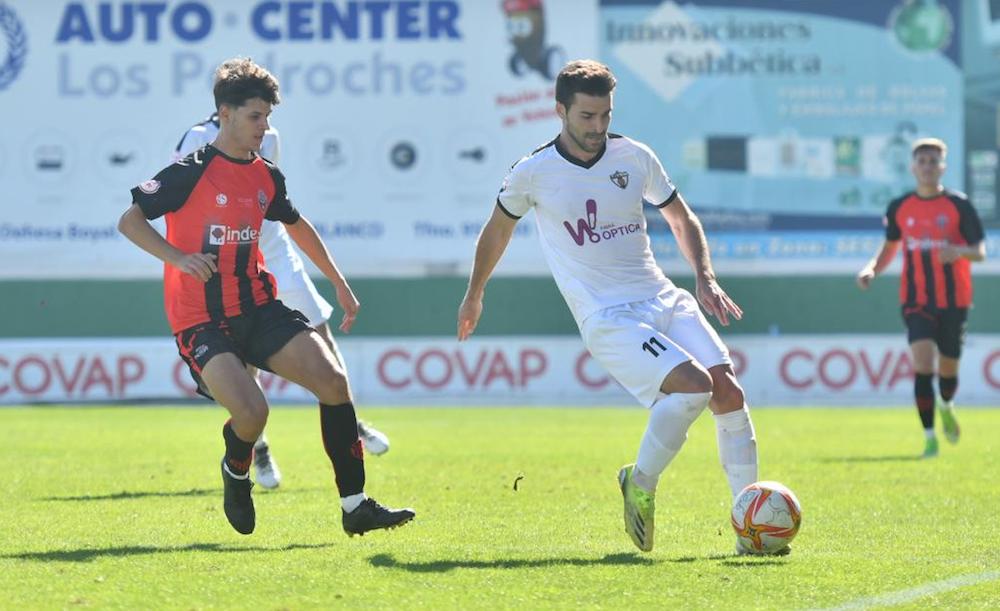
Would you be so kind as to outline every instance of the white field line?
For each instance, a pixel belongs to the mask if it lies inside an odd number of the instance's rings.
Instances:
[[[974,574],[962,575],[939,581],[926,583],[917,587],[859,599],[834,607],[828,608],[824,611],[843,611],[864,609],[903,604],[928,596],[961,588],[995,580],[1000,578],[1000,571],[995,570]]]

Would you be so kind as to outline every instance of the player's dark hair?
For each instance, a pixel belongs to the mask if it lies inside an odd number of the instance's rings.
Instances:
[[[217,111],[223,104],[241,108],[249,99],[259,98],[272,105],[278,105],[280,101],[278,80],[266,69],[255,63],[250,58],[238,57],[223,62],[216,70],[213,91]]]
[[[613,91],[616,85],[616,78],[605,64],[592,60],[574,60],[564,66],[557,76],[555,91],[556,100],[569,110],[576,93],[581,93],[600,97],[608,95]]]
[[[915,157],[918,153],[926,151],[937,151],[942,159],[947,156],[947,146],[943,140],[936,138],[923,138],[917,140],[913,143],[911,155]]]

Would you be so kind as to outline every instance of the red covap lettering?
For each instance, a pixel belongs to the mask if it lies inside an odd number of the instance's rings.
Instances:
[[[447,351],[436,347],[415,353],[402,349],[389,349],[377,360],[376,369],[379,382],[391,390],[402,390],[415,386],[430,390],[439,390],[457,382],[467,389],[487,389],[495,383],[501,383],[510,388],[524,388],[535,378],[543,375],[548,369],[548,359],[543,351],[533,348],[526,348],[510,353],[502,349],[484,349],[477,352],[457,350]]]
[[[784,385],[797,390],[805,390],[818,385],[834,391],[842,391],[859,383],[870,389],[892,389],[896,384],[913,378],[913,368],[909,353],[904,350],[887,350],[879,354],[871,354],[865,350],[852,351],[841,348],[834,348],[817,353],[805,348],[793,348],[782,357],[779,366],[779,375]]]
[[[112,398],[124,398],[128,386],[141,381],[145,375],[146,367],[144,360],[139,355],[123,354],[109,360],[99,355],[80,355],[74,360],[58,355],[29,354],[12,360],[0,356],[0,397],[13,392],[30,399],[40,397],[49,393],[56,393],[70,399],[78,399],[96,395]]]

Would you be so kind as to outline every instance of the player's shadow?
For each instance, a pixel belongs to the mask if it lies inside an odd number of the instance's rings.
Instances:
[[[921,456],[908,454],[906,455],[863,456],[826,457],[818,459],[819,462],[828,463],[870,463],[893,462],[906,462],[923,460]]]
[[[192,489],[184,491],[125,491],[103,494],[88,494],[72,496],[61,496],[43,497],[37,500],[46,501],[66,501],[75,502],[155,498],[220,496],[222,488],[213,488],[211,489]],[[307,489],[282,490],[282,495],[319,491],[321,488],[311,488]],[[268,494],[265,489],[263,494]]]
[[[787,560],[770,557],[738,556],[734,554],[714,554],[703,557],[686,556],[670,560],[673,563],[691,563],[703,561],[717,561],[724,566],[743,567],[747,567],[751,568],[756,567],[780,565],[784,565]]]
[[[188,497],[217,496],[219,493],[219,489],[191,489],[186,491],[126,491],[104,494],[88,494],[73,496],[60,496],[44,497],[38,500],[47,501],[92,501],[115,500],[137,499],[163,497]]]
[[[44,562],[89,562],[101,558],[117,558],[189,552],[229,553],[252,552],[280,552],[296,550],[334,547],[333,543],[317,544],[301,544],[295,543],[278,547],[255,547],[231,546],[215,543],[196,543],[183,546],[125,546],[105,548],[84,548],[72,550],[54,550],[34,552],[24,552],[0,555],[0,559],[9,559]]]
[[[788,559],[766,558],[740,557],[731,556],[719,563],[725,566],[750,568],[774,566],[782,566],[788,563]]]
[[[373,567],[399,569],[416,573],[443,573],[457,569],[508,569],[541,568],[556,566],[625,566],[629,565],[640,566],[651,566],[659,561],[641,557],[634,553],[607,554],[600,558],[564,558],[516,559],[486,560],[443,560],[423,562],[410,562],[400,561],[390,554],[378,554],[369,558],[369,562]]]

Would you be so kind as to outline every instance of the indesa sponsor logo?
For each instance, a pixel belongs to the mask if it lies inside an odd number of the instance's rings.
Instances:
[[[227,244],[238,243],[240,244],[258,242],[260,235],[260,231],[250,227],[246,227],[239,229],[232,228],[224,225],[211,225],[209,228],[209,237],[208,241],[210,245],[221,246]]]
[[[928,238],[919,239],[911,237],[907,237],[906,242],[906,246],[907,250],[925,250],[940,249],[949,245],[949,241],[941,239],[939,240]]]
[[[639,223],[630,223],[623,225],[598,228],[597,209],[596,200],[588,199],[585,204],[586,210],[586,218],[577,219],[575,228],[569,221],[564,221],[564,226],[575,243],[579,246],[583,246],[586,242],[597,243],[641,231],[642,227]]]

